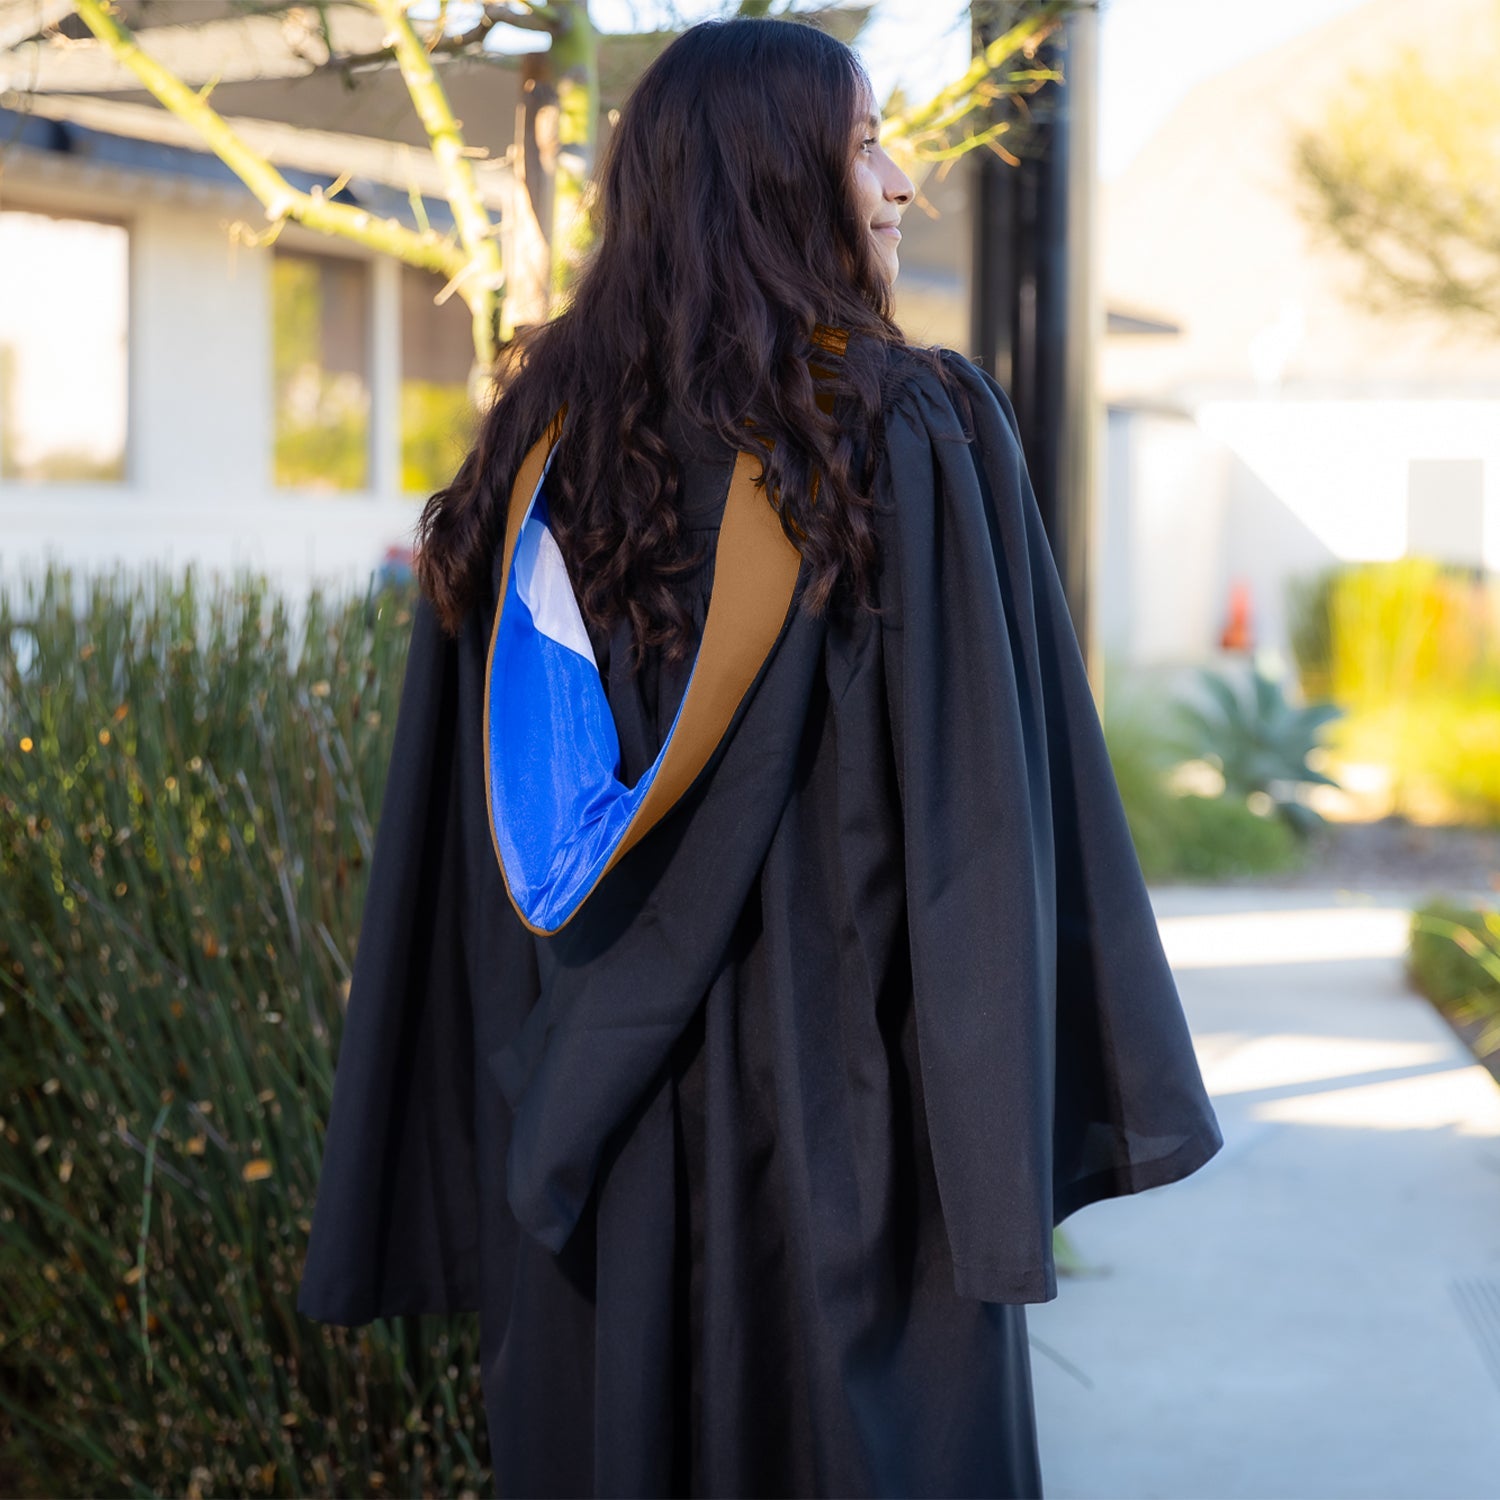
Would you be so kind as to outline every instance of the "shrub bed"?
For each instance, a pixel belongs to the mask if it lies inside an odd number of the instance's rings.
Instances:
[[[257,578],[204,588],[195,577],[104,578],[84,586],[51,572],[0,606],[0,1003],[0,1280],[6,1305],[0,1354],[0,1408],[10,1425],[1,1467],[10,1493],[142,1495],[479,1493],[488,1481],[474,1319],[402,1319],[350,1331],[308,1323],[294,1311],[342,1013],[409,634],[411,595],[391,588],[343,603],[314,595],[300,620]]]
[[[1500,1079],[1500,909],[1475,909],[1438,898],[1413,911],[1406,970],[1411,983],[1443,1013],[1481,1061]]]

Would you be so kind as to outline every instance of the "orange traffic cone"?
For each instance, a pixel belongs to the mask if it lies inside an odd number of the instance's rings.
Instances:
[[[1253,649],[1254,641],[1251,619],[1251,594],[1248,580],[1236,577],[1231,584],[1227,622],[1220,638],[1220,646],[1223,650],[1248,652]]]

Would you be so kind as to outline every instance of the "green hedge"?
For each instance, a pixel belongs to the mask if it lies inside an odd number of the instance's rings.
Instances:
[[[1113,771],[1142,873],[1149,882],[1208,881],[1229,876],[1275,873],[1300,867],[1307,853],[1292,829],[1279,817],[1261,815],[1252,810],[1243,796],[1178,795],[1167,782],[1174,765],[1184,758],[1184,748],[1172,705],[1152,697],[1130,697],[1119,703],[1107,697],[1104,730]]]
[[[0,1473],[11,1493],[147,1495],[481,1493],[489,1481],[477,1357],[477,1319],[402,1319],[350,1331],[309,1323],[294,1312],[342,1013],[408,637],[412,596],[390,590],[343,603],[313,596],[301,627],[260,579],[203,587],[196,578],[101,579],[84,586],[54,572],[0,606],[0,1112],[0,1276],[5,1304],[0,1362],[0,1412],[9,1420]]]
[[[1500,910],[1467,908],[1445,899],[1434,899],[1417,908],[1412,914],[1407,964],[1408,978],[1463,1031],[1475,1054],[1495,1067],[1500,1056]]]

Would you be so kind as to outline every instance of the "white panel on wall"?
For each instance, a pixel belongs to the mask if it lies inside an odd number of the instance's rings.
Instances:
[[[1132,604],[1135,582],[1132,576],[1132,536],[1134,516],[1134,495],[1131,481],[1133,441],[1138,415],[1129,409],[1107,407],[1104,420],[1102,495],[1099,511],[1100,534],[1096,541],[1094,586],[1098,644],[1107,661],[1128,662],[1134,655]]]
[[[1132,492],[1131,574],[1132,578],[1131,632],[1132,658],[1142,665],[1200,660],[1216,646],[1224,601],[1223,555],[1228,455],[1222,444],[1189,419],[1144,413],[1137,415],[1130,485]]]
[[[1464,566],[1480,566],[1484,560],[1484,461],[1479,458],[1413,458],[1408,461],[1406,553]]]

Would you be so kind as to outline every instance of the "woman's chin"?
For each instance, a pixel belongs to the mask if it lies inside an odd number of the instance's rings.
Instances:
[[[888,285],[895,281],[895,277],[901,268],[900,258],[895,253],[895,246],[877,245],[874,257],[874,267],[880,274],[880,279]]]

